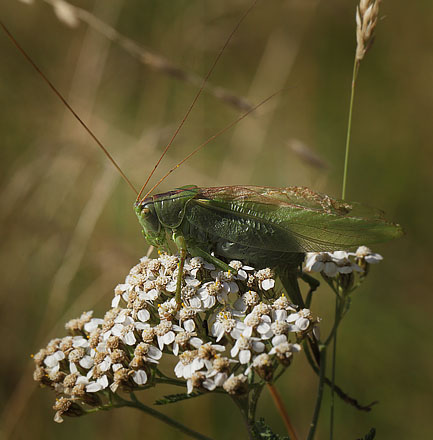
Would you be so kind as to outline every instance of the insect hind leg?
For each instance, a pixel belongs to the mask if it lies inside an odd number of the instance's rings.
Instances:
[[[213,264],[217,267],[226,272],[229,271],[236,275],[237,274],[237,270],[230,266],[226,263],[218,258],[203,250],[198,247],[190,247],[189,249],[194,256],[197,256],[202,258],[208,262]]]

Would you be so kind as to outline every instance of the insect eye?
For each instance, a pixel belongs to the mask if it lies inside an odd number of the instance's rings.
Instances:
[[[150,213],[150,209],[148,208],[143,208],[141,212],[143,216],[144,215],[146,216]]]

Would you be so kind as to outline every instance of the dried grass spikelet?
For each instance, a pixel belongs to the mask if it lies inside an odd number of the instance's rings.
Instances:
[[[76,10],[74,6],[70,4],[63,0],[51,0],[47,3],[51,3],[54,9],[54,11],[58,19],[69,27],[74,28],[79,25],[79,19],[76,13]]]
[[[374,30],[376,26],[378,18],[380,0],[361,0],[356,11],[356,36],[357,40],[356,61],[361,61],[373,42],[374,38]]]

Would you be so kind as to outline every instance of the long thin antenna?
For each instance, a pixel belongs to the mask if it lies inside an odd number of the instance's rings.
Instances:
[[[163,158],[166,154],[175,139],[189,116],[199,97],[203,91],[206,84],[209,78],[217,64],[223,53],[241,24],[255,6],[258,0],[255,0],[242,16],[235,27],[230,34],[222,47],[208,72],[203,80],[202,84],[195,96],[186,113],[160,157],[148,177],[137,196],[137,203],[140,199],[141,195],[160,163]],[[247,114],[253,110],[253,107]],[[159,181],[158,183],[154,188],[160,183]]]
[[[263,105],[270,100],[275,96],[283,91],[284,89],[275,92],[250,109],[228,125],[219,131],[209,138],[190,153],[181,161],[167,172],[146,194],[141,200],[145,199],[166,179],[171,173],[182,165],[186,161],[201,150],[205,146],[211,142],[216,138],[231,128],[247,116],[258,108]]]
[[[13,36],[4,24],[0,20],[0,25],[3,29],[6,34],[12,42],[37,72],[53,91],[55,94],[63,103],[76,119],[88,133],[101,149],[117,170],[125,181],[136,194],[138,194],[137,190],[108,151],[107,150],[102,143],[91,130],[83,121],[74,110],[59,91],[47,77],[40,69],[32,59],[21,46]]]

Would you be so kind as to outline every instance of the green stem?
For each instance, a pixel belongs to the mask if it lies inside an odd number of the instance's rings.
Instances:
[[[133,393],[131,393],[131,400],[126,400],[116,395],[118,403],[113,404],[113,407],[131,407],[139,410],[157,419],[178,430],[189,437],[194,438],[200,440],[212,440],[211,438],[204,435],[195,431],[171,418],[160,412],[150,407],[145,405],[139,401],[137,399]]]
[[[337,331],[338,327],[341,322],[343,316],[344,304],[345,304],[344,299],[341,298],[343,297],[337,296],[336,299],[336,307],[334,323],[333,327],[327,339],[325,341],[323,345],[328,346],[331,341],[334,340],[335,335]]]
[[[254,438],[253,425],[254,427],[254,421],[251,421],[249,415],[249,404],[248,397],[242,397],[232,396],[233,401],[234,401],[240,410],[246,426],[249,440],[253,440]]]
[[[263,389],[263,385],[259,385],[252,389],[249,405],[249,411],[248,416],[250,420],[253,423],[255,423],[256,411],[259,398]]]
[[[351,94],[349,108],[348,122],[346,140],[345,156],[344,167],[343,179],[342,190],[342,198],[344,201],[346,194],[346,188],[347,178],[348,164],[350,144],[351,131],[352,119],[353,107],[355,91],[356,80],[359,68],[359,61],[355,58],[353,69],[351,89]]]
[[[337,339],[337,334],[338,326],[335,330],[333,337],[332,365],[331,382],[331,391],[330,414],[330,440],[334,439],[333,438],[334,428],[334,416],[335,394],[335,389],[336,367],[336,361]],[[336,297],[335,312],[335,321],[339,320],[339,299],[340,298]]]
[[[186,381],[179,380],[165,377],[155,378],[155,382],[160,383],[172,385],[181,387],[185,388],[186,386]]]
[[[317,426],[323,397],[324,383],[325,378],[326,360],[326,348],[323,344],[320,347],[320,368],[318,389],[315,407],[312,420],[310,425],[310,429],[306,440],[313,440]]]

